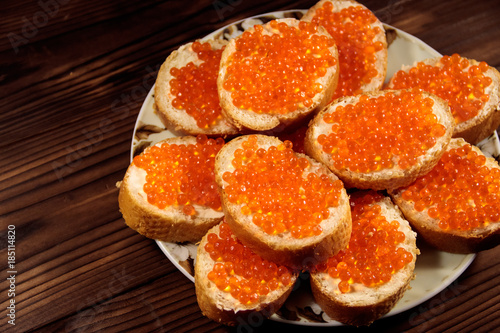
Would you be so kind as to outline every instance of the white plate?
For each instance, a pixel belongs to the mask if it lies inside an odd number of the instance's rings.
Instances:
[[[446,253],[419,244],[421,254],[417,259],[415,271],[416,277],[411,283],[411,289],[406,292],[404,296],[386,316],[394,315],[412,308],[441,292],[455,280],[468,267],[475,257],[473,254],[463,255]],[[338,326],[342,324],[327,317],[313,299],[308,285],[307,274],[299,278],[296,288],[280,311],[270,318],[276,321],[297,325],[316,326]],[[438,52],[420,40],[396,28],[385,25],[389,44],[388,51],[388,59],[387,78],[391,77],[403,65],[410,65],[417,61],[432,57],[441,56]],[[151,89],[144,102],[135,125],[134,136],[132,142],[131,159],[146,147],[166,138],[176,136],[172,132],[165,130],[164,126],[153,109],[154,89]],[[157,241],[158,246],[176,267],[188,278],[194,282],[194,263],[196,256],[196,245],[191,243],[184,243],[180,244]],[[300,18],[305,12],[304,10],[292,10],[276,12],[260,15],[242,20],[222,28],[205,37],[230,39],[241,34],[243,30],[256,24],[261,24],[277,18],[290,17]],[[500,155],[500,145],[496,131],[490,138],[486,139],[478,145],[486,155],[493,156],[498,160]]]

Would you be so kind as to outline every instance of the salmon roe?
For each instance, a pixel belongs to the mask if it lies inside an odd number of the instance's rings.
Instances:
[[[377,97],[369,97],[363,94],[357,103],[337,106],[333,112],[324,114],[323,121],[332,125],[328,135],[324,134],[319,135],[317,139],[324,152],[331,155],[335,169],[339,170],[346,169],[355,172],[367,173],[395,167],[406,169],[416,164],[418,157],[424,155],[427,150],[435,145],[437,139],[446,133],[446,127],[438,123],[438,119],[432,112],[434,101],[430,98],[424,96],[422,92],[414,90],[412,91],[388,92]]]
[[[325,2],[322,7],[317,9],[312,22],[323,26],[330,34],[333,37],[338,48],[339,56],[339,79],[338,86],[333,98],[335,99],[343,96],[354,95],[362,93],[362,86],[369,83],[379,74],[375,64],[377,60],[377,52],[384,50],[384,44],[380,41],[375,40],[377,35],[381,33],[381,27],[372,27],[372,25],[378,21],[375,15],[369,10],[361,6],[351,6],[334,12],[334,4],[330,2]]]
[[[221,211],[221,204],[215,180],[214,169],[215,156],[224,144],[223,138],[209,139],[203,135],[199,135],[196,144],[171,144],[165,143],[153,146],[133,159],[133,164],[147,172],[146,179],[143,189],[146,194],[149,203],[163,209],[168,206],[182,206],[185,214],[193,216],[198,213],[193,205],[207,206],[217,211]]]
[[[211,232],[207,234],[207,242],[204,248],[213,260],[216,262],[206,277],[215,284],[219,290],[229,293],[243,304],[252,304],[258,302],[260,298],[275,290],[284,286],[289,286],[292,282],[292,276],[291,272],[288,268],[263,259],[235,238],[228,224],[224,221],[220,226],[219,234]]]
[[[186,66],[179,68],[174,67],[169,71],[173,77],[170,81],[170,90],[174,98],[172,102],[172,106],[177,109],[183,110],[195,120],[198,127],[205,129],[215,125],[222,117],[217,88],[217,80],[223,48],[214,51],[209,43],[194,42],[192,45],[192,50],[197,53],[197,57],[202,61],[200,65],[196,66],[193,62],[189,62]]]
[[[231,93],[232,103],[238,108],[252,111],[261,114],[286,114],[300,108],[313,106],[313,97],[325,88],[317,80],[326,75],[328,69],[336,64],[337,59],[328,49],[334,45],[333,39],[325,35],[319,35],[315,24],[300,22],[298,28],[289,26],[284,22],[272,21],[268,24],[275,33],[269,34],[265,33],[262,26],[256,24],[254,32],[245,31],[236,41],[236,49],[231,57],[224,82],[222,87]]]
[[[482,62],[477,65],[471,65],[470,60],[460,57],[457,53],[450,56],[443,56],[435,66],[427,65],[423,62],[419,62],[407,72],[402,70],[398,71],[394,76],[391,82],[394,89],[402,89],[414,87],[418,87],[436,95],[448,101],[452,113],[457,124],[472,118],[477,115],[479,111],[489,99],[489,95],[485,92],[485,88],[492,84],[492,79],[484,74],[489,68],[486,62]]]
[[[316,266],[317,271],[328,273],[333,278],[340,279],[338,286],[340,292],[345,293],[350,292],[352,284],[357,283],[370,287],[389,282],[393,274],[404,267],[413,260],[413,254],[399,246],[406,240],[405,234],[399,230],[399,221],[388,221],[381,213],[381,206],[375,203],[384,197],[377,192],[357,192],[351,196],[352,228],[351,238],[346,249],[342,250],[334,256],[329,258],[326,262]]]
[[[272,146],[267,149],[259,148],[256,136],[251,136],[242,144],[242,148],[235,151],[232,163],[235,168],[234,172],[224,172],[223,179],[227,184],[224,188],[230,202],[241,206],[241,213],[245,215],[252,215],[252,222],[268,234],[273,235],[289,232],[293,238],[302,238],[320,235],[322,231],[320,223],[329,217],[329,208],[338,206],[343,187],[343,183],[339,180],[332,181],[326,174],[319,175],[311,171],[310,163],[306,158],[297,156],[292,149],[292,144],[289,140],[277,146]]]
[[[414,209],[420,212],[425,211],[429,217],[436,219],[440,228],[444,230],[468,230],[486,226],[490,223],[500,221],[500,168],[489,168],[485,165],[486,157],[474,151],[470,145],[467,144],[461,147],[445,152],[437,165],[426,175],[418,179],[412,184],[405,188],[401,194],[403,199],[413,202]]]

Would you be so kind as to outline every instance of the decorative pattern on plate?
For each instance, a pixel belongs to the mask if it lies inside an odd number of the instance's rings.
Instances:
[[[411,309],[439,293],[454,281],[470,264],[476,256],[445,253],[418,243],[421,253],[416,262],[416,278],[411,283],[411,289],[407,291],[403,297],[386,317]],[[298,325],[313,326],[338,326],[343,325],[327,317],[315,302],[310,291],[308,273],[302,273],[299,278],[293,292],[284,305],[271,319],[280,322]],[[398,29],[388,25],[384,25],[389,43],[387,77],[388,79],[403,65],[410,65],[417,61],[432,57],[441,56],[438,52],[416,38]],[[131,150],[131,159],[146,147],[166,138],[175,136],[175,134],[167,130],[158,117],[154,109],[154,89],[151,89],[143,104],[137,119]],[[196,244],[188,243],[177,244],[157,241],[158,246],[176,267],[188,278],[194,282],[194,265],[196,258]],[[230,39],[239,35],[247,28],[257,24],[262,24],[277,18],[292,17],[300,19],[306,10],[293,10],[292,11],[276,12],[251,17],[222,28],[208,35],[203,39],[219,38]],[[500,160],[500,145],[498,136],[496,132],[477,145],[488,155]]]

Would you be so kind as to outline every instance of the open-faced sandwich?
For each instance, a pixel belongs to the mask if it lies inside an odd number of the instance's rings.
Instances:
[[[237,129],[226,120],[221,111],[217,87],[217,80],[222,52],[228,41],[219,39],[217,40],[197,41],[186,44],[171,53],[160,68],[155,84],[154,97],[154,106],[158,115],[167,128],[183,135],[197,135],[202,134],[214,136],[224,136],[237,134]]]
[[[328,166],[344,183],[347,188],[369,189],[380,190],[397,188],[409,184],[432,169],[444,152],[453,132],[454,123],[447,103],[439,97],[420,90],[404,90],[392,91],[387,90],[345,97],[336,100],[320,112],[309,125],[305,141],[305,150],[312,157]]]
[[[220,222],[223,217],[220,199],[215,180],[213,171],[215,156],[224,144],[223,139],[208,139],[204,134],[197,137],[191,136],[169,138],[145,149],[141,154],[136,156],[128,168],[123,180],[119,184],[119,204],[120,210],[127,225],[141,234],[149,238],[170,242],[199,241],[209,229]]]
[[[417,87],[441,97],[448,102],[456,124],[453,136],[463,138],[471,144],[475,144],[489,136],[500,126],[500,74],[497,70],[486,63],[462,57],[456,53],[451,56],[427,59],[416,63],[412,66],[405,66],[392,77],[388,85],[388,89],[405,89]]]
[[[239,137],[228,142],[218,153],[215,164],[215,177],[220,190],[223,210],[226,220],[239,240],[265,259],[294,268],[303,269],[311,260],[322,261],[346,247],[351,231],[351,220],[348,196],[341,181],[322,164],[302,154],[293,152],[290,142],[282,142],[274,137],[262,135],[250,135]]]
[[[351,197],[353,229],[348,247],[329,259],[326,263],[319,264],[311,271],[310,280],[313,294],[316,301],[328,316],[342,323],[357,326],[368,325],[390,311],[401,298],[414,277],[415,262],[419,251],[416,245],[416,235],[397,207],[392,202],[390,198],[374,191],[355,192]]]
[[[488,158],[476,147],[459,138],[454,138],[449,144],[445,153],[437,165],[427,174],[421,177],[408,186],[389,192],[413,227],[426,242],[443,251],[458,253],[469,253],[476,252],[490,248],[499,244],[500,240],[500,168],[497,162],[492,158]]]
[[[279,310],[292,290],[297,277],[297,273],[284,266],[279,265],[261,258],[238,240],[227,223],[223,222],[212,228],[203,238],[198,247],[195,268],[195,285],[198,304],[204,315],[217,322],[231,326],[247,323],[249,316],[255,316],[259,319],[267,318]]]
[[[276,133],[305,119],[319,110],[330,101],[338,80],[338,57],[336,45],[330,35],[320,26],[290,18],[273,20],[263,25],[257,25],[248,29],[241,35],[231,40],[223,52],[218,80],[218,89],[223,113],[239,130],[264,131],[272,131]]]

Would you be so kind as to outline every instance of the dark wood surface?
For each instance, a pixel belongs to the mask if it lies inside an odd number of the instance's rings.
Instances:
[[[1,275],[0,284],[1,320],[0,331],[86,332],[103,331],[173,332],[238,331],[220,326],[204,317],[197,306],[194,285],[171,264],[154,242],[127,228],[118,210],[116,181],[121,180],[128,165],[134,125],[143,99],[153,83],[159,66],[170,52],[184,43],[201,37],[222,26],[248,16],[284,9],[309,8],[316,1],[254,1],[244,0],[170,1],[64,0],[18,1],[2,1],[0,52],[0,241]],[[500,4],[497,0],[437,1],[367,0],[362,2],[384,21],[419,38],[443,54],[457,53],[500,67]],[[477,254],[474,262],[452,286],[419,306],[398,315],[378,321],[368,328],[339,327],[335,331],[439,332],[474,331],[487,332],[500,331],[500,247]],[[7,258],[8,225],[15,225],[15,286],[16,326],[8,324],[7,307],[10,303]],[[287,325],[268,321],[248,331],[255,332],[292,328]]]

